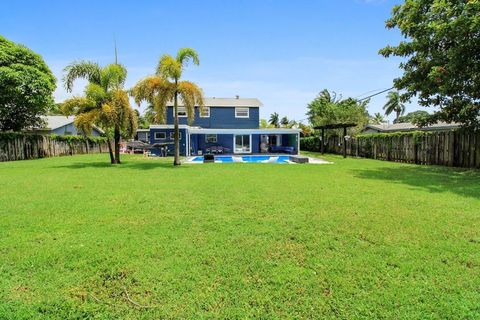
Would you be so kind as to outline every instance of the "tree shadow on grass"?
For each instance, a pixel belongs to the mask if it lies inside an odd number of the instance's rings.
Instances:
[[[109,169],[107,168],[122,169],[144,170],[163,169],[171,169],[188,168],[188,165],[175,166],[170,162],[146,161],[130,161],[122,161],[122,163],[113,165],[108,162],[103,161],[95,162],[78,162],[60,166],[54,168],[80,169],[89,168],[102,168]]]
[[[382,180],[409,185],[413,187],[426,189],[430,192],[435,193],[451,192],[462,196],[480,199],[480,170],[454,168],[435,166],[430,166],[410,165],[412,166],[389,167],[377,168],[373,169],[355,170],[354,175],[359,178],[365,179]]]

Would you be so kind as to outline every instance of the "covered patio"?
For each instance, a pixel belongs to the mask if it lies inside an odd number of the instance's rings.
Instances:
[[[283,129],[277,128],[273,129],[214,129],[192,128],[188,130],[188,155],[219,154],[266,154],[270,153],[291,154],[298,154],[299,150],[300,134],[300,129]]]

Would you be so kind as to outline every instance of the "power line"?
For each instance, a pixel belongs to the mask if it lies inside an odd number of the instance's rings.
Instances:
[[[365,92],[353,98],[357,99],[368,94],[383,90],[387,90],[384,88],[378,88],[380,89],[371,90],[367,92]]]
[[[391,90],[395,88],[393,87],[386,89],[374,94],[373,94],[361,99],[358,99],[359,102],[369,99],[372,97],[376,96]]]
[[[395,88],[393,87],[391,87],[387,89],[384,89],[381,91],[374,94],[373,94],[361,99],[357,99],[358,102],[360,102],[371,98],[372,97],[376,96],[391,90]],[[356,97],[359,97],[363,95],[368,93],[377,91],[378,89],[377,90],[373,90],[366,93],[362,94]],[[302,122],[309,119],[310,118],[306,118],[302,119],[296,121],[301,122]]]

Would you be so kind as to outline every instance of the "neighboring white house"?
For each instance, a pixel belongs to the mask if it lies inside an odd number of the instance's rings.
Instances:
[[[374,124],[370,124],[366,125],[362,132],[363,133],[389,133],[394,132],[415,131],[419,130],[420,131],[443,131],[448,130],[457,129],[461,127],[461,125],[457,123],[453,123],[449,124],[450,123],[439,122],[439,123],[423,127],[418,127],[417,125],[410,123],[381,124],[378,125]]]
[[[80,135],[80,134],[74,124],[75,116],[45,116],[43,118],[45,122],[45,127],[41,128],[34,129],[33,131],[41,133],[53,134],[62,135]],[[99,136],[105,132],[103,130],[95,126],[93,126],[92,130],[91,135],[95,136]]]

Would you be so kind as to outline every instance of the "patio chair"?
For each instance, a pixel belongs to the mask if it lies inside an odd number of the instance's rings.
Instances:
[[[214,154],[218,153],[218,151],[216,146],[212,146],[211,148],[211,152]]]
[[[211,152],[210,146],[209,148],[208,146],[205,150],[205,154],[210,154]]]
[[[217,149],[217,153],[219,154],[223,154],[224,150],[225,149],[221,146],[218,146]]]

